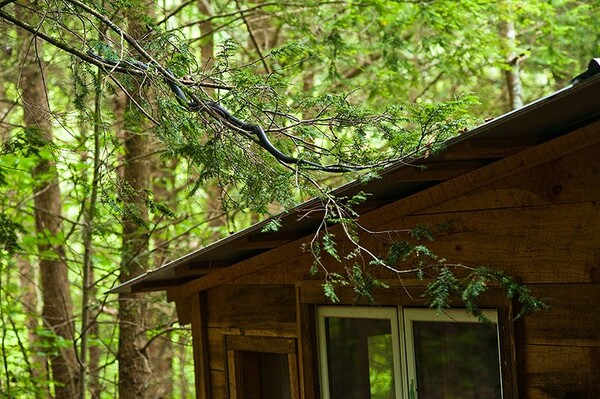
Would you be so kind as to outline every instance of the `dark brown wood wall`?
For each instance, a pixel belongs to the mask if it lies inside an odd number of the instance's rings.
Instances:
[[[210,374],[211,398],[227,398],[228,373],[228,364],[226,343],[227,337],[263,337],[269,346],[269,338],[296,338],[296,311],[295,290],[293,285],[272,285],[268,286],[244,285],[226,285],[215,287],[207,291],[205,295],[206,305],[206,317],[209,364]]]
[[[435,252],[451,261],[475,266],[484,265],[505,270],[530,287],[534,294],[547,299],[552,311],[530,315],[516,322],[517,340],[518,382],[522,396],[530,398],[600,398],[600,225],[600,123],[596,123],[570,134],[528,150],[367,214],[362,220],[371,229],[389,229],[408,228],[421,224],[449,223],[450,229],[438,236],[430,246]],[[316,279],[308,273],[311,258],[299,249],[299,242],[295,242],[235,266],[226,284],[205,282],[210,372],[213,397],[226,397],[226,366],[225,335],[252,335],[297,338],[298,334],[296,294],[307,281]],[[382,302],[404,304],[408,300],[398,290],[391,290]],[[398,285],[396,277],[381,272],[378,276]],[[409,286],[419,285],[415,279],[407,278],[403,282]],[[343,301],[351,302],[353,298],[344,296]]]

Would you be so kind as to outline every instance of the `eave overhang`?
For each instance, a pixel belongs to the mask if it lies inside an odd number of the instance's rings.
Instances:
[[[334,190],[334,195],[349,197],[361,191],[370,193],[369,198],[356,211],[363,214],[451,179],[563,135],[600,118],[600,74],[573,85],[569,86],[546,97],[487,122],[468,132],[447,141],[444,150],[438,154],[414,159],[409,163],[393,164],[380,172],[380,178],[366,183],[352,182]],[[321,220],[318,216],[308,217],[309,211],[321,208],[319,200],[313,199],[274,217],[280,219],[281,227],[277,232],[263,232],[263,228],[272,219],[267,219],[248,228],[183,256],[156,269],[150,270],[111,290],[110,292],[142,292],[166,290],[230,266],[301,238],[314,232]]]

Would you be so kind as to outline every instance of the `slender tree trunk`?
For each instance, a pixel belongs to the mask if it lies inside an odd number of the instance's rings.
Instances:
[[[40,349],[42,348],[41,339],[36,332],[39,327],[38,295],[37,278],[35,271],[30,262],[22,257],[17,257],[16,261],[19,271],[19,284],[22,292],[21,299],[24,308],[27,315],[25,323],[28,331],[28,341],[31,354],[30,361],[35,378],[40,382],[44,381],[48,376],[48,362],[47,357],[40,353]],[[39,388],[37,394],[43,397],[48,397],[47,385],[45,383],[44,386]]]
[[[208,73],[211,70],[214,63],[214,36],[212,32],[214,28],[212,20],[206,20],[199,24],[202,35],[206,35],[201,44],[201,61],[203,70]],[[211,17],[213,14],[211,5],[209,0],[198,0],[198,8],[201,14],[206,17]],[[213,90],[209,89],[210,90],[209,94],[212,94]]]
[[[189,394],[190,389],[189,387],[194,385],[193,380],[191,384],[186,377],[185,366],[187,363],[187,356],[189,344],[187,337],[185,335],[181,334],[178,341],[179,349],[177,354],[179,362],[179,393],[181,398],[187,398]]]
[[[523,105],[523,98],[521,81],[520,77],[519,64],[521,56],[517,52],[516,32],[514,23],[512,20],[502,21],[501,31],[507,55],[507,67],[504,72],[509,99],[509,106],[511,110],[521,108]],[[511,7],[510,0],[506,0],[506,6]]]
[[[174,382],[173,375],[173,345],[170,332],[159,332],[157,336],[148,343],[146,351],[152,371],[152,380],[149,386],[147,398],[155,398],[168,399],[172,398]],[[174,172],[177,166],[176,160],[171,160],[166,163],[161,160],[155,159],[152,183],[152,191],[155,200],[170,206],[176,203],[175,179]],[[173,307],[166,304],[165,293],[153,293],[149,298],[147,317],[149,326],[168,328],[174,317]],[[153,257],[155,266],[162,266],[168,260],[168,228],[164,231],[156,233],[153,240],[154,246]],[[154,223],[159,224],[164,215],[156,214]]]
[[[88,366],[89,374],[89,390],[91,395],[91,399],[100,399],[101,392],[101,388],[99,371],[101,352],[101,348],[96,345],[89,348],[89,368]],[[99,327],[98,323],[93,323],[90,327],[90,336],[97,337],[99,336]],[[92,294],[95,298],[96,294],[96,289],[92,290]]]
[[[122,254],[120,273],[120,281],[124,282],[141,274],[148,269],[148,247],[149,239],[147,229],[144,225],[148,220],[145,190],[149,187],[148,137],[140,123],[140,118],[134,116],[139,112],[127,97],[122,105],[125,112],[122,128],[125,152],[123,162],[123,188],[120,193],[125,212],[123,217]],[[145,398],[147,379],[150,373],[147,357],[143,352],[146,342],[145,332],[146,320],[146,313],[144,302],[133,294],[121,293],[119,297],[119,345],[118,349],[119,371],[119,399],[136,399]],[[128,20],[128,32],[136,39],[140,39],[146,30],[142,14],[130,16]],[[140,94],[141,86],[138,84],[130,90],[138,104],[142,103]],[[150,4],[140,5],[137,9],[152,13],[154,7]]]
[[[122,199],[126,211],[123,220],[122,257],[120,279],[122,283],[141,274],[147,269],[148,261],[147,255],[148,243],[144,226],[140,225],[140,220],[147,221],[147,210],[142,191],[147,188],[148,176],[148,166],[145,159],[147,139],[143,134],[137,134],[132,126],[124,126],[125,140],[124,184],[127,192],[122,193]],[[119,397],[123,399],[144,398],[145,377],[148,371],[145,357],[141,350],[144,346],[145,311],[142,301],[132,294],[121,293],[119,297],[119,347],[118,351],[119,369]]]
[[[102,94],[100,88],[101,73],[99,71],[96,85],[93,128],[93,169],[90,195],[84,213],[83,244],[84,248],[83,271],[82,304],[82,310],[80,344],[80,368],[79,395],[80,399],[86,399],[87,383],[87,374],[91,375],[95,381],[89,386],[96,388],[98,384],[96,372],[90,373],[98,366],[88,364],[88,339],[91,333],[97,331],[97,325],[92,317],[91,306],[94,301],[96,290],[94,286],[94,276],[92,260],[93,250],[93,235],[100,178],[100,154],[101,148],[100,144],[101,108],[101,98]],[[92,393],[92,397],[98,397],[97,388]]]
[[[8,100],[6,96],[6,89],[4,84],[0,82],[0,142],[0,146],[3,146],[8,140],[10,136],[10,132],[8,128],[6,123],[7,117],[11,109],[9,105]],[[6,81],[6,77],[0,74],[0,79]],[[0,36],[2,33],[0,30]]]
[[[33,174],[36,185],[34,189],[34,199],[36,231],[41,238],[38,247],[40,255],[40,270],[43,306],[42,315],[45,327],[70,344],[59,346],[57,351],[50,356],[50,362],[53,380],[55,381],[55,393],[57,398],[76,398],[77,371],[74,341],[73,307],[65,257],[64,243],[56,242],[55,238],[61,233],[62,227],[61,211],[62,207],[56,167],[51,156],[41,155]],[[20,30],[19,34],[26,54],[22,62],[22,72],[19,82],[24,113],[24,125],[34,134],[39,134],[47,144],[51,144],[53,140],[48,103],[42,72],[43,63],[40,57],[42,53],[42,43]],[[20,15],[21,20],[29,20],[28,15]]]
[[[205,192],[207,193],[207,198],[205,204],[205,215],[208,225],[211,230],[211,239],[216,240],[222,236],[219,231],[219,227],[225,225],[226,223],[222,210],[221,201],[221,189],[216,181],[211,181],[206,184]],[[199,24],[202,35],[206,35],[201,45],[201,60],[204,71],[210,71],[214,63],[214,35],[212,34],[214,27],[213,21],[209,20]],[[211,17],[213,13],[209,0],[198,0],[198,8],[202,15],[206,17]],[[215,90],[208,88],[207,94],[212,95]]]
[[[125,135],[125,147],[123,183],[125,187],[122,193],[123,206],[126,208],[123,220],[122,255],[120,278],[122,283],[141,274],[147,269],[148,261],[148,240],[146,235],[147,231],[139,222],[148,220],[148,214],[143,190],[148,187],[147,137],[143,134],[136,133],[137,127],[131,125],[132,118],[126,116],[123,131]],[[132,294],[122,293],[119,296],[119,346],[118,350],[119,370],[119,397],[123,399],[137,399],[145,397],[145,377],[149,371],[142,350],[145,344],[144,334],[145,322],[145,309],[142,301]],[[130,109],[126,112],[137,112]]]
[[[40,316],[38,296],[39,295],[38,278],[38,274],[29,260],[22,256],[15,256],[16,263],[19,277],[19,287],[21,292],[20,299],[23,309],[26,314],[25,325],[27,327],[28,341],[28,346],[31,354],[29,361],[31,365],[33,377],[40,383],[48,378],[48,359],[39,351],[42,347],[39,335],[36,332],[40,326]],[[0,82],[0,120],[6,120],[12,108],[7,98],[5,85]],[[10,139],[10,130],[4,125],[0,125],[0,147]],[[42,397],[48,397],[47,384],[44,384],[36,394]],[[9,48],[9,54],[6,53],[1,55],[11,58],[14,49]],[[5,33],[2,28],[0,34]]]

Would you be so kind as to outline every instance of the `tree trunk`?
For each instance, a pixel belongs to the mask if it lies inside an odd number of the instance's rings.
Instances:
[[[41,346],[41,339],[37,333],[39,326],[38,295],[38,288],[36,282],[37,280],[35,270],[27,259],[19,256],[16,260],[19,272],[19,285],[22,292],[21,301],[24,309],[27,314],[25,323],[28,333],[28,341],[31,354],[30,362],[32,366],[33,376],[39,381],[44,381],[48,375],[48,370],[47,357],[40,353]],[[43,397],[48,397],[47,385],[42,386],[38,388],[37,394]]]
[[[140,123],[141,118],[134,116],[138,111],[128,97],[121,97],[125,99],[118,104],[124,111],[122,129],[125,152],[123,162],[123,188],[121,192],[121,199],[124,207],[120,275],[119,279],[123,283],[141,274],[148,269],[148,231],[144,225],[148,220],[145,190],[149,187],[148,137]],[[146,317],[144,302],[133,294],[119,293],[119,344],[118,349],[119,371],[119,399],[138,399],[146,397],[146,385],[150,370],[143,349],[146,343],[145,333]],[[136,39],[141,38],[146,29],[140,13],[128,17],[129,34]],[[142,104],[140,93],[143,87],[138,83],[128,91],[135,96],[135,102]],[[146,12],[154,12],[151,4],[141,5],[137,8]]]
[[[173,392],[173,344],[171,338],[171,333],[163,331],[149,344],[146,351],[149,359],[152,370],[152,381],[148,388],[147,394],[147,398],[155,398],[168,399],[172,398]],[[154,323],[169,316],[171,320],[175,317],[171,312],[164,312],[159,306],[159,301],[163,302],[167,299],[162,295],[152,295],[157,300],[149,310],[149,320]]]
[[[504,72],[509,98],[509,106],[511,110],[517,109],[523,107],[522,88],[519,69],[519,64],[521,56],[517,54],[516,50],[517,46],[516,39],[516,32],[514,22],[510,20],[502,21],[501,32],[506,50],[507,58],[506,57],[507,68]]]
[[[201,55],[202,69],[207,73],[209,73],[214,63],[214,39],[213,30],[214,28],[212,20],[209,20],[199,23],[201,34],[205,36],[201,44]],[[198,0],[198,8],[201,14],[206,18],[210,17],[213,15],[209,0]],[[212,94],[213,90],[209,89],[210,90],[209,94]]]
[[[36,232],[41,237],[38,246],[40,257],[40,270],[43,306],[42,315],[45,327],[52,331],[56,336],[68,342],[68,345],[59,345],[56,351],[50,357],[52,376],[55,383],[55,394],[57,398],[76,398],[77,371],[74,341],[73,307],[65,257],[64,243],[56,241],[56,237],[61,233],[62,227],[61,211],[62,207],[56,167],[51,156],[41,155],[33,174],[36,185],[34,189],[34,200]],[[37,56],[42,54],[42,42],[19,30],[22,47],[26,53],[23,59],[19,84],[24,112],[24,126],[33,133],[40,136],[47,144],[51,144],[53,140],[47,96],[42,73],[43,61]],[[29,15],[20,15],[21,20],[30,20]],[[25,10],[19,14],[28,14]]]
[[[226,225],[226,221],[222,211],[221,200],[222,191],[217,181],[211,181],[206,184],[205,192],[207,193],[205,204],[205,218],[211,231],[210,239],[214,241],[222,237],[218,227]],[[214,37],[213,33],[214,25],[210,20],[199,23],[202,35],[206,35],[201,45],[201,61],[203,69],[207,72],[211,70],[214,63]],[[209,0],[198,0],[198,8],[204,19],[212,16],[213,12]],[[208,87],[207,94],[212,95],[215,91]]]
[[[135,132],[137,126],[131,126],[131,119],[126,116],[123,131],[125,135],[125,145],[123,183],[126,187],[121,195],[125,212],[123,218],[122,255],[120,277],[122,283],[141,274],[148,268],[148,242],[146,229],[139,222],[148,220],[147,208],[144,199],[144,191],[148,186],[147,138],[143,135]],[[119,398],[124,399],[137,399],[145,397],[145,381],[148,370],[145,357],[141,350],[145,344],[144,334],[145,322],[144,303],[133,294],[119,293],[119,346],[118,350],[119,370]],[[134,110],[127,110],[126,112],[137,112]]]
[[[84,250],[83,263],[82,306],[80,345],[80,368],[79,395],[80,399],[86,399],[87,383],[87,374],[91,377],[89,388],[93,399],[99,396],[97,368],[98,356],[89,357],[90,361],[94,360],[95,364],[88,364],[88,355],[92,352],[88,345],[88,339],[91,333],[97,333],[98,327],[91,312],[91,305],[95,302],[96,290],[94,283],[94,273],[92,261],[93,251],[93,233],[95,222],[96,208],[100,179],[100,154],[101,148],[100,143],[101,127],[101,100],[102,96],[100,83],[102,76],[98,71],[96,84],[93,129],[93,166],[91,190],[87,204],[82,204],[84,225],[82,234]],[[81,131],[86,130],[83,125]]]
[[[174,382],[173,377],[173,345],[170,331],[159,331],[157,327],[167,330],[175,317],[173,305],[166,303],[166,295],[162,293],[154,293],[148,296],[148,310],[147,314],[148,324],[158,331],[147,345],[146,351],[152,371],[152,380],[148,388],[147,398],[155,398],[168,399],[172,398]],[[152,191],[155,200],[165,204],[169,207],[177,203],[174,172],[177,167],[177,160],[164,161],[156,159],[154,163],[154,171],[152,181]],[[161,229],[153,238],[153,262],[156,267],[163,265],[168,259],[169,242],[168,238],[169,229]],[[159,224],[164,216],[160,214],[155,214],[154,223]],[[155,142],[156,147],[160,144]]]

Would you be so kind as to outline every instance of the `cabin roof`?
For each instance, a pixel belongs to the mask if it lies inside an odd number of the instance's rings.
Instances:
[[[439,154],[416,158],[409,163],[394,164],[381,171],[380,178],[364,183],[354,181],[333,191],[335,195],[348,197],[362,191],[372,194],[355,210],[361,215],[382,206],[424,190],[440,183],[563,135],[600,118],[600,74],[569,86],[541,99],[489,121],[468,132],[447,141],[444,149]],[[277,232],[263,232],[263,227],[274,218],[268,219],[174,260],[161,267],[149,271],[115,288],[110,292],[137,292],[165,290],[177,286],[301,238],[315,231],[321,219],[317,217],[306,217],[307,212],[318,207],[319,199],[312,199],[274,217],[280,219],[281,227]]]

